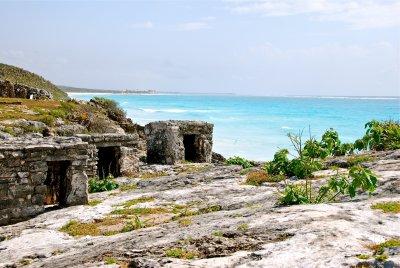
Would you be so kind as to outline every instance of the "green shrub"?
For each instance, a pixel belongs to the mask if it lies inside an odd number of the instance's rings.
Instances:
[[[299,157],[301,158],[296,158],[290,161],[290,162],[287,168],[287,172],[286,175],[289,176],[295,176],[301,179],[308,178],[311,176],[314,171],[316,171],[320,170],[323,166],[320,162],[312,158],[306,157]]]
[[[89,180],[89,193],[93,193],[98,192],[109,191],[118,188],[118,184],[115,182],[114,178],[110,173],[106,178],[102,179],[93,178]]]
[[[305,184],[287,184],[281,195],[281,203],[288,205],[299,204],[320,203],[334,201],[338,195],[349,194],[350,198],[354,198],[358,189],[372,193],[377,187],[377,180],[376,175],[371,172],[371,171],[360,166],[353,166],[349,172],[349,177],[338,178],[338,175],[330,179],[327,184],[320,187],[317,191],[313,187],[311,181],[307,180]]]
[[[235,157],[228,158],[225,162],[226,164],[235,165],[239,165],[243,167],[244,169],[249,168],[253,166],[250,162],[250,161],[244,158],[237,156],[233,156]]]
[[[290,161],[289,160],[287,156],[290,152],[286,149],[282,149],[280,150],[274,154],[274,157],[272,161],[265,163],[264,167],[268,173],[268,174],[275,175],[286,175],[288,172],[288,166]]]
[[[352,154],[354,150],[354,144],[350,143],[341,143],[338,132],[332,129],[329,129],[323,134],[320,143],[315,138],[310,135],[310,139],[305,142],[304,146],[304,150],[302,151],[303,155],[312,158],[316,158],[323,159],[329,156],[342,156],[348,154]]]
[[[119,121],[124,118],[126,117],[126,112],[119,107],[118,103],[113,100],[105,98],[99,97],[94,97],[93,103],[94,102],[103,107],[107,112],[108,117],[112,119],[113,120]]]
[[[301,132],[299,135],[295,135],[291,134],[288,135],[299,157],[289,160],[288,157],[289,151],[286,149],[282,149],[275,153],[274,158],[272,161],[266,163],[263,167],[267,170],[268,174],[274,175],[278,175],[295,176],[302,179],[310,177],[313,172],[321,169],[322,165],[319,161],[307,155],[304,150],[301,138]]]
[[[356,149],[361,150],[368,150],[368,149],[380,151],[383,150],[391,150],[400,149],[400,125],[398,121],[392,121],[392,120],[380,122],[375,120],[365,123],[366,133],[361,139],[356,140],[355,145]]]

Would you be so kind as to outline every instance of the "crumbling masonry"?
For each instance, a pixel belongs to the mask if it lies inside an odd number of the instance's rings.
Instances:
[[[44,204],[58,204],[62,206],[84,204],[88,203],[87,182],[87,176],[85,171],[88,167],[88,144],[77,138],[72,138],[61,137],[59,138],[39,138],[35,139],[17,138],[1,141],[0,147],[0,225],[3,225],[23,220],[43,212],[45,208]]]
[[[211,163],[212,153],[212,146],[213,142],[212,138],[213,128],[213,124],[201,121],[187,121],[171,120],[169,121],[165,121],[151,122],[145,126],[145,131],[147,143],[147,162],[151,163],[168,164],[172,165],[183,161],[198,162],[198,163],[205,162]]]
[[[46,205],[54,205],[65,206],[87,204],[88,200],[88,177],[104,177],[110,174],[117,176],[124,176],[135,175],[138,171],[138,160],[136,156],[137,135],[99,134],[95,135],[79,135],[79,137],[62,137],[29,139],[25,138],[12,138],[0,141],[0,226],[24,220],[43,212]]]

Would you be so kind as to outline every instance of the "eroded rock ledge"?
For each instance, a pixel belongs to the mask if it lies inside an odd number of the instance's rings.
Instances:
[[[358,259],[357,255],[373,255],[369,246],[400,237],[400,214],[384,213],[380,210],[372,210],[371,205],[379,202],[399,201],[400,165],[400,150],[375,155],[372,161],[363,163],[379,175],[379,188],[370,198],[367,193],[359,195],[357,199],[325,204],[282,207],[276,205],[278,191],[283,187],[278,183],[257,187],[243,184],[245,180],[240,167],[208,164],[192,164],[173,166],[147,166],[139,176],[117,179],[122,186],[136,186],[125,191],[117,190],[89,195],[90,199],[99,201],[96,206],[77,206],[48,212],[28,221],[0,228],[0,267],[22,266],[35,267],[228,267],[398,267],[400,263],[400,252],[394,248],[387,251],[389,258],[385,261],[378,262],[372,257],[366,260]],[[152,215],[154,224],[147,223],[149,227],[108,236],[72,236],[58,230],[73,220],[82,223],[91,223],[99,219],[105,219],[118,209],[123,210],[128,203],[142,198],[147,201],[135,204],[130,209],[158,208],[162,213]],[[171,258],[183,249],[190,259]],[[166,215],[176,216],[175,220],[165,220]],[[158,177],[152,178],[148,173],[157,173]],[[325,180],[322,175],[318,180]]]

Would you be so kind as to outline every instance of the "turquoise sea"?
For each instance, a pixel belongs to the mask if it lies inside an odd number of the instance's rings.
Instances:
[[[372,119],[381,120],[393,119],[398,121],[400,117],[400,98],[394,97],[371,98],[367,97],[266,97],[223,95],[174,95],[170,94],[158,95],[80,94],[69,94],[72,98],[88,100],[94,96],[99,96],[109,98],[118,102],[132,120],[142,125],[152,121],[173,119],[192,120],[202,120],[214,123],[214,143],[213,150],[222,154],[227,157],[237,155],[256,160],[270,160],[279,148],[290,148],[290,142],[286,135],[290,132],[297,133],[304,128],[304,134],[308,136],[309,126],[313,135],[319,138],[326,129],[333,128],[339,132],[341,140],[351,142],[365,134],[364,124]]]

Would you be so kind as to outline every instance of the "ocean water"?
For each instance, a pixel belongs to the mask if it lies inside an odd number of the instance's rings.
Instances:
[[[380,120],[394,119],[399,121],[400,115],[400,99],[396,97],[390,98],[376,98],[348,97],[344,98],[332,97],[263,97],[224,95],[130,95],[108,94],[69,94],[72,98],[88,100],[94,96],[106,97],[117,101],[134,122],[144,125],[152,121],[173,119],[188,120],[202,120],[214,123],[214,141],[213,150],[222,154],[227,157],[237,155],[254,160],[271,160],[275,152],[280,148],[291,148],[290,142],[286,135],[290,132],[297,133],[304,129],[304,135],[308,136],[310,127],[312,135],[318,138],[329,128],[333,128],[338,131],[342,141],[351,142],[363,136],[365,123],[373,119]]]

